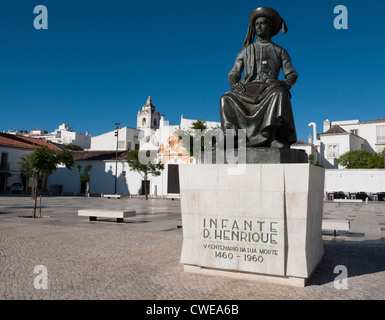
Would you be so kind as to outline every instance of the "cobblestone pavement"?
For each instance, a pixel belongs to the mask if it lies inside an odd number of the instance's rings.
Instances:
[[[324,218],[351,219],[351,231],[335,237],[324,235],[325,257],[304,288],[184,273],[179,261],[182,243],[182,229],[178,228],[181,223],[179,201],[153,199],[146,201],[139,199],[110,200],[98,198],[55,197],[43,198],[43,219],[27,218],[31,215],[32,201],[29,197],[0,196],[0,299],[141,299],[238,300],[263,299],[385,299],[385,204],[346,204],[324,203]],[[84,217],[77,217],[77,209],[88,207],[130,208],[137,211],[137,216],[119,224],[110,220],[90,222]],[[336,276],[333,269],[338,265],[345,265],[348,271],[348,290],[336,290],[333,283]],[[48,289],[34,289],[34,279],[39,275],[33,271],[38,264],[45,266],[48,273]]]

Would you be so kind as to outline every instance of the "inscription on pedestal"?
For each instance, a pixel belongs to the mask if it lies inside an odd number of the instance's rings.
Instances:
[[[266,273],[280,275],[285,275],[284,265],[285,261],[284,242],[284,233],[282,221],[277,220],[230,217],[217,217],[205,217],[201,218],[199,227],[200,237],[201,260],[203,266],[260,273]]]

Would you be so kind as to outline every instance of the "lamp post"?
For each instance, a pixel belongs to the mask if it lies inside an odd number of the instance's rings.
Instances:
[[[118,140],[120,125],[119,120],[116,124],[115,122],[116,129],[115,127],[115,136],[117,137],[116,144],[116,158],[115,175],[115,194],[117,194],[117,171],[118,155]]]

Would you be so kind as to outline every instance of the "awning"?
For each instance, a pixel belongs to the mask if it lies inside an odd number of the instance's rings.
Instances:
[[[8,172],[0,172],[0,177],[8,178],[12,176],[12,174]]]

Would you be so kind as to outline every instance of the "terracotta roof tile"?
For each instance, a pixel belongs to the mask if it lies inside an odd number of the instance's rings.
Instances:
[[[381,118],[379,119],[373,120],[361,122],[359,123],[362,124],[377,123],[385,122],[385,118]]]
[[[60,148],[44,140],[40,139],[10,134],[4,133],[0,133],[0,145],[2,145],[12,147],[20,147],[32,149],[35,149],[41,146],[45,146],[52,150],[58,151],[62,150]]]
[[[296,142],[291,145],[293,146],[313,146],[313,144],[307,142],[301,141],[303,140],[300,140],[296,141]]]
[[[330,128],[330,129],[323,133],[324,134],[335,134],[348,133],[348,132],[339,126],[337,125],[335,125]]]
[[[95,160],[103,161],[110,160],[115,160],[116,158],[116,151],[73,151],[72,153],[75,161],[88,160],[88,161]],[[127,157],[127,151],[119,151],[118,154],[118,160],[125,160]]]

